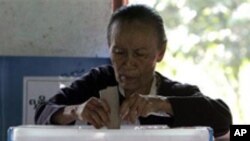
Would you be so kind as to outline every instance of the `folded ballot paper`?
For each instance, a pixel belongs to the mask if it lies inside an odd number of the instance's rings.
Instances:
[[[105,100],[110,107],[111,112],[110,114],[110,118],[109,116],[110,121],[107,126],[108,129],[119,129],[120,127],[120,123],[119,106],[119,96],[118,92],[117,87],[108,87],[105,89],[100,91],[100,99]]]
[[[91,126],[49,126],[43,125],[45,126],[37,125],[21,125],[23,126],[10,127],[8,131],[8,141],[213,141],[213,133],[211,128],[203,127],[179,128],[168,128],[164,126],[123,126],[119,129],[95,129]]]

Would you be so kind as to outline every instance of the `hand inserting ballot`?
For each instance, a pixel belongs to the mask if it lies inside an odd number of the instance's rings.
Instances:
[[[120,113],[122,121],[123,120],[129,121],[131,123],[135,123],[136,119],[141,116],[144,117],[146,117],[152,113],[160,113],[164,112],[172,115],[173,114],[171,106],[165,97],[159,96],[154,96],[138,94],[132,94],[125,99],[120,108]]]

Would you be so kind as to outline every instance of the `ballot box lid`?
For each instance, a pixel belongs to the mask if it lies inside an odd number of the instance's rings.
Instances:
[[[132,141],[130,140],[137,141],[180,141],[213,141],[213,130],[209,127],[191,127],[169,128],[166,126],[122,126],[121,129],[105,129],[107,128],[99,129],[95,129],[91,126],[64,126],[32,125],[21,125],[23,126],[10,127],[8,131],[8,141]]]

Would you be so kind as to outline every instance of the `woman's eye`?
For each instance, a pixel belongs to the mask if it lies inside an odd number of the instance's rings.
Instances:
[[[116,54],[124,54],[126,52],[124,50],[120,49],[115,49],[112,51]]]
[[[143,51],[139,51],[135,53],[136,56],[141,57],[145,56],[147,54]]]

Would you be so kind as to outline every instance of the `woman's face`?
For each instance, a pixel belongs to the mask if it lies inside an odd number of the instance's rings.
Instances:
[[[110,48],[111,59],[115,72],[116,78],[119,84],[123,89],[136,92],[137,90],[141,89],[146,86],[151,82],[153,78],[153,74],[155,67],[156,63],[160,61],[163,57],[165,50],[165,44],[159,47],[158,39],[154,29],[148,24],[137,22],[126,22],[121,24],[118,20],[118,22],[114,22],[111,28],[110,45],[109,50]]]

